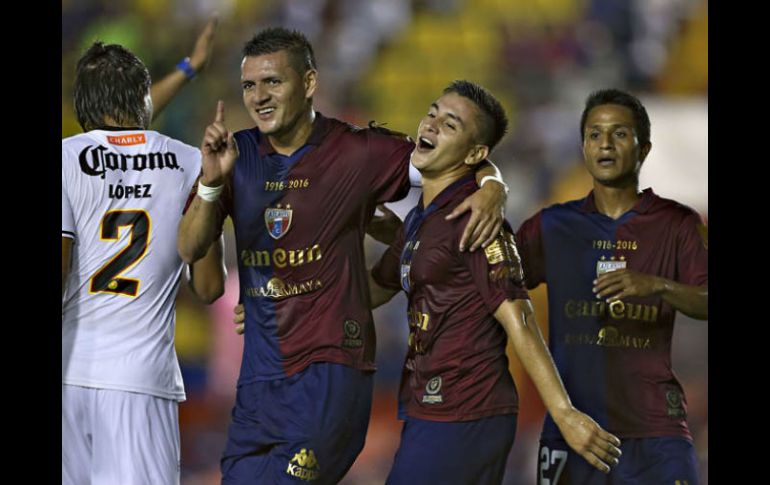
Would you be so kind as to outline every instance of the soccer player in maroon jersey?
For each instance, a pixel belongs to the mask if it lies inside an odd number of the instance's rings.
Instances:
[[[202,147],[202,174],[198,189],[180,225],[178,247],[184,261],[191,263],[201,258],[220,232],[226,215],[232,217],[236,239],[241,299],[246,313],[244,350],[235,407],[221,464],[224,484],[291,483],[306,479],[318,484],[339,482],[363,447],[371,406],[375,344],[363,251],[364,231],[378,203],[404,198],[409,188],[409,155],[415,146],[410,140],[378,128],[362,129],[315,112],[312,102],[318,79],[312,47],[301,33],[274,27],[260,32],[244,46],[241,76],[244,103],[257,127],[232,134],[225,126],[223,103],[218,104],[215,122],[207,128]],[[476,246],[500,229],[504,192],[501,184],[488,184],[468,196],[486,210],[472,216],[466,230]],[[475,175],[480,179],[498,171],[489,164]],[[220,279],[222,274],[197,274],[195,278]]]
[[[593,92],[587,99],[580,126],[585,166],[593,178],[593,189],[585,198],[545,208],[523,223],[516,234],[528,289],[547,282],[549,306],[549,347],[567,389],[576,406],[592,415],[602,426],[622,439],[623,460],[609,475],[598,474],[570,451],[550,415],[546,417],[541,438],[538,469],[540,485],[567,484],[613,485],[646,483],[697,484],[697,464],[686,420],[686,402],[682,388],[671,368],[671,341],[676,310],[699,320],[708,318],[708,275],[707,230],[696,212],[680,203],[657,196],[649,188],[639,192],[639,172],[651,148],[649,116],[641,102],[633,95],[614,89]]]
[[[460,252],[457,247],[465,218],[447,222],[444,217],[474,189],[473,167],[484,159],[505,133],[507,121],[503,108],[493,96],[478,85],[465,81],[454,81],[435,102],[418,126],[418,143],[412,154],[412,163],[423,175],[423,193],[420,203],[409,213],[395,240],[370,273],[371,301],[375,308],[403,289],[408,295],[409,344],[399,392],[399,417],[404,420],[401,441],[387,484],[501,484],[506,461],[514,439],[518,406],[517,392],[507,364],[506,345],[508,337],[569,445],[597,469],[606,473],[618,461],[620,441],[572,405],[538,329],[526,289],[512,231],[508,225],[483,252]]]

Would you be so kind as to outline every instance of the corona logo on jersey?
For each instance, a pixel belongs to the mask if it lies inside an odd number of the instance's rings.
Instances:
[[[317,479],[319,475],[320,467],[314,452],[312,449],[308,450],[306,448],[302,448],[299,453],[295,453],[292,459],[289,461],[286,473],[301,480],[310,481]]]
[[[79,153],[79,163],[82,172],[90,176],[100,176],[103,180],[107,171],[125,171],[133,170],[137,171],[166,169],[181,170],[174,152],[162,152],[142,153],[131,155],[111,152],[108,148],[101,145],[96,146],[88,145]]]
[[[274,208],[267,208],[264,215],[268,232],[273,239],[279,239],[287,233],[291,226],[293,211],[288,204],[285,209],[281,208],[281,204],[279,204]]]

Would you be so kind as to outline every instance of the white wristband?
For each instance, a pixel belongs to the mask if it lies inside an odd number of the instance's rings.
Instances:
[[[508,187],[501,178],[491,175],[490,175],[482,177],[478,187],[483,187],[484,183],[490,180],[496,181],[502,185],[506,194],[508,194],[509,189]]]
[[[222,185],[215,187],[209,187],[205,185],[199,180],[198,185],[197,195],[205,201],[210,202],[214,202],[218,200],[222,192],[224,185]]]

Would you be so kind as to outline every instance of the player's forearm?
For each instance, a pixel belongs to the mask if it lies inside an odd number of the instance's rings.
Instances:
[[[708,319],[708,286],[701,286],[685,285],[669,280],[661,278],[661,282],[662,290],[660,294],[663,299],[670,304],[677,310],[693,318],[704,320]]]
[[[475,175],[477,184],[480,184],[483,178],[489,176],[493,177],[498,178],[502,181],[502,175],[496,165],[492,163],[489,159],[485,159],[484,161],[480,162],[476,171]]]
[[[178,233],[178,252],[185,263],[192,264],[205,256],[211,245],[215,240],[220,229],[217,225],[217,213],[216,202],[207,202],[196,196],[181,221]]]
[[[495,313],[495,317],[503,326],[512,342],[513,349],[523,366],[535,385],[546,408],[558,425],[564,416],[573,409],[571,402],[538,327],[531,305],[528,300],[505,301]]]
[[[367,273],[370,296],[370,308],[373,309],[378,307],[390,301],[397,292],[397,290],[386,289],[377,284],[374,280],[369,270]]]
[[[187,78],[184,72],[176,68],[172,73],[169,74],[159,81],[154,83],[151,88],[151,96],[153,104],[153,120],[157,117],[162,110],[166,107],[171,100],[187,82]]]
[[[479,164],[479,167],[475,173],[476,182],[479,186],[479,193],[485,193],[488,200],[492,201],[496,210],[499,210],[501,215],[504,215],[508,189],[502,179],[502,175],[496,166],[490,160],[486,159]],[[490,177],[494,180],[488,180],[484,183],[485,177]]]
[[[221,237],[211,245],[205,256],[191,265],[190,270],[191,274],[190,287],[193,293],[203,302],[207,304],[211,304],[224,294],[225,286],[225,281],[227,273],[223,253],[223,236],[219,236]]]

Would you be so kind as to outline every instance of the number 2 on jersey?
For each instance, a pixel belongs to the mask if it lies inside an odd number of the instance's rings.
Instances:
[[[131,235],[128,245],[91,276],[89,289],[90,293],[104,293],[134,297],[138,294],[140,279],[124,278],[120,276],[137,263],[145,256],[150,238],[151,222],[150,216],[146,211],[139,209],[122,209],[107,211],[101,220],[100,237],[101,241],[118,241],[121,227],[130,227]]]

